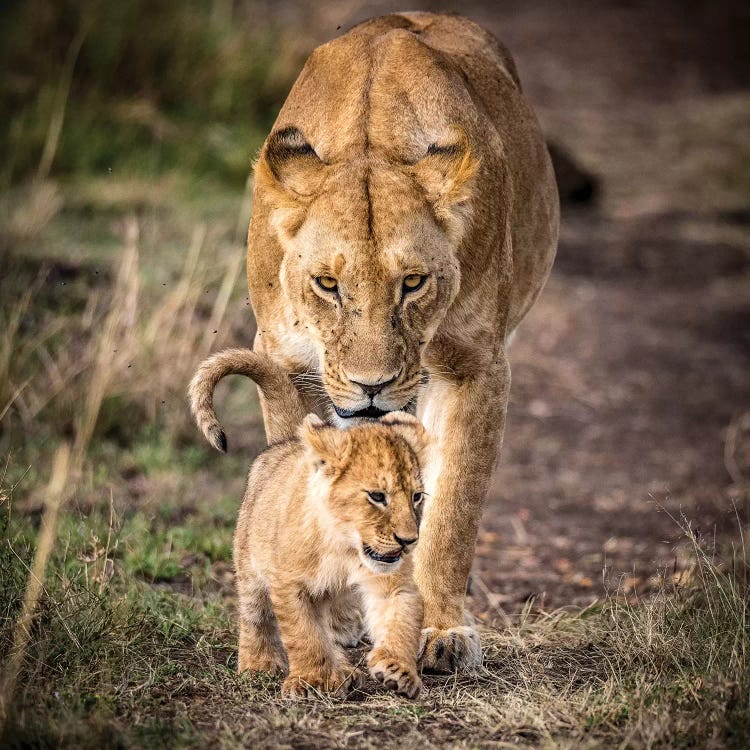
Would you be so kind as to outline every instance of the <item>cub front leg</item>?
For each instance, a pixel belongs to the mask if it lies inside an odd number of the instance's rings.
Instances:
[[[344,652],[335,642],[332,634],[326,626],[322,614],[303,585],[274,586],[271,591],[271,598],[283,644],[288,658],[289,672],[282,686],[282,695],[292,698],[303,698],[316,691],[333,694],[338,697],[344,697],[352,690],[362,686],[362,674],[349,663]]]
[[[424,624],[420,662],[423,669],[445,672],[481,664],[481,650],[478,632],[468,624],[464,609],[465,592],[473,558],[481,511],[503,433],[510,382],[510,370],[503,353],[499,360],[479,374],[461,380],[447,381],[443,376],[429,385],[422,407],[425,426],[437,440],[427,473],[428,494],[416,556],[415,579],[424,600]]]
[[[419,645],[423,610],[421,597],[410,575],[377,576],[366,582],[363,586],[367,624],[373,641],[373,647],[367,658],[369,670],[372,677],[382,683],[385,687],[409,698],[415,698],[420,692],[422,683],[417,668],[417,653]],[[411,561],[404,561],[404,567],[408,563],[411,568]]]

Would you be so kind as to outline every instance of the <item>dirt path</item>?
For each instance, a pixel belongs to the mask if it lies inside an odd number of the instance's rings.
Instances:
[[[744,510],[741,488],[734,486],[725,461],[725,432],[749,408],[748,310],[743,307],[734,253],[708,244],[687,259],[686,247],[676,248],[680,225],[669,219],[659,219],[659,238],[639,237],[597,242],[596,258],[592,260],[590,240],[599,231],[616,238],[626,227],[603,226],[593,217],[570,220],[556,270],[545,293],[521,331],[512,352],[513,386],[505,448],[484,519],[475,569],[483,584],[496,594],[492,602],[514,611],[529,596],[544,598],[544,607],[586,603],[604,592],[603,566],[609,567],[608,586],[616,586],[619,575],[625,593],[642,590],[660,566],[680,565],[673,543],[681,534],[667,513],[684,514],[705,534],[737,532],[731,498]],[[638,258],[646,253],[662,266],[657,269],[639,267]]]

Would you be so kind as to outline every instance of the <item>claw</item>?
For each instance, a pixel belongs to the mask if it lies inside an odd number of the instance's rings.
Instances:
[[[401,662],[397,659],[390,658],[382,651],[376,650],[370,653],[369,664],[372,677],[383,684],[387,688],[412,699],[418,694],[421,688],[421,680],[418,675],[415,662]]]

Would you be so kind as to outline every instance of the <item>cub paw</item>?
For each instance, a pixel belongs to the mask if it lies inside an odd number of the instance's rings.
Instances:
[[[368,657],[369,670],[372,677],[382,683],[385,687],[409,698],[416,698],[421,690],[422,683],[414,662],[408,662],[392,656],[382,649],[375,649]]]
[[[460,626],[444,630],[430,627],[423,628],[419,660],[420,667],[426,672],[449,673],[461,670],[468,670],[481,666],[482,656],[479,634],[475,629],[469,626]]]
[[[359,689],[363,686],[365,677],[361,671],[353,667],[324,672],[290,673],[282,684],[281,692],[283,697],[296,700],[308,697],[313,697],[317,694],[325,694],[340,698],[345,698],[352,692]]]
[[[286,670],[286,660],[281,656],[247,656],[240,654],[238,661],[238,672],[241,673],[245,671],[270,673],[271,674],[283,674]]]

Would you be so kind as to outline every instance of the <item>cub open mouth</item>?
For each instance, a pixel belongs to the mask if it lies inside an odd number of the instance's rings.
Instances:
[[[363,552],[372,559],[387,564],[392,564],[401,559],[403,550],[399,550],[386,554],[378,553],[366,544],[363,547]]]
[[[337,414],[341,418],[364,418],[377,419],[388,413],[388,412],[371,405],[363,409],[357,410],[348,410],[339,408],[334,403],[333,407]]]

